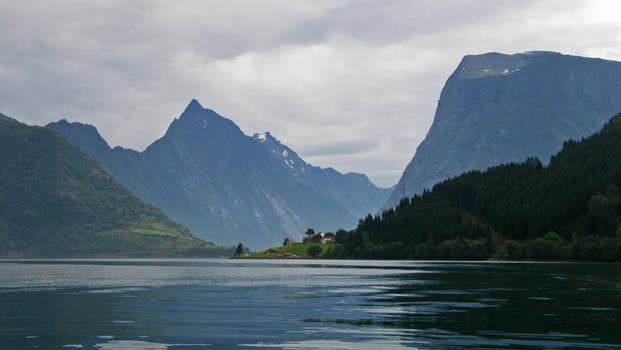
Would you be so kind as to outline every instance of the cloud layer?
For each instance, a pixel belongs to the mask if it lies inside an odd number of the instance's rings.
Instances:
[[[441,87],[464,55],[494,51],[512,53],[533,50],[550,50],[570,54],[621,60],[621,22],[616,18],[621,8],[613,1],[414,1],[213,1],[53,1],[29,2],[0,0],[0,112],[25,122],[40,125],[63,117],[96,125],[108,143],[141,150],[162,135],[173,118],[177,117],[192,98],[236,122],[247,134],[268,130],[312,164],[368,174],[378,185],[389,186],[395,184],[431,124]]]

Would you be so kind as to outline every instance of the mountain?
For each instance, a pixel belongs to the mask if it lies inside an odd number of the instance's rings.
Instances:
[[[1,113],[0,114],[0,120],[16,122],[18,121]]]
[[[502,163],[522,161],[529,157],[535,156],[547,163],[551,155],[559,151],[564,141],[570,139],[579,139],[600,129],[611,116],[621,111],[621,63],[599,59],[570,56],[552,52],[530,52],[511,55],[492,53],[474,56],[465,56],[442,90],[433,123],[425,139],[419,146],[384,208],[393,207],[398,203],[404,190],[407,196],[417,194],[443,180],[473,169],[483,170]]]
[[[343,174],[332,168],[324,168],[310,165],[298,156],[296,152],[281,143],[268,132],[264,133],[255,133],[252,138],[265,147],[278,162],[283,162],[291,175],[304,184],[316,190],[326,197],[334,201],[344,208],[353,216],[360,217],[377,211],[389,196],[391,188],[379,188],[372,183],[366,175],[358,173],[349,173]]]
[[[355,231],[337,233],[336,240],[341,243],[340,257],[380,258],[401,258],[486,259],[493,253],[513,259],[567,259],[576,260],[621,261],[621,113],[611,119],[600,132],[578,142],[572,140],[565,142],[560,152],[551,158],[549,165],[545,166],[535,157],[520,163],[511,163],[493,167],[484,172],[475,170],[437,184],[432,189],[410,199],[404,197],[396,208],[384,211],[381,216],[369,216],[360,223]]]
[[[110,176],[60,134],[48,129],[0,120],[0,162],[2,169],[0,175],[0,257],[64,257],[105,256],[123,257],[130,256],[145,257],[192,256],[223,252],[195,237],[185,228],[169,219],[158,209],[139,200],[136,196],[113,180]]]
[[[314,187],[311,180],[300,181],[300,177],[294,175],[289,164],[274,156],[272,151],[263,144],[245,134],[231,121],[200,105],[196,100],[192,100],[180,117],[172,122],[165,135],[142,152],[117,147],[112,150],[93,126],[61,120],[46,127],[60,132],[71,142],[90,156],[115,179],[131,190],[141,199],[160,208],[173,219],[183,224],[202,238],[228,245],[240,242],[257,250],[281,243],[285,237],[299,238],[309,226],[319,230],[335,230],[340,227],[353,227],[371,204],[382,202],[382,192],[360,175],[334,175],[334,183],[351,181],[337,195],[326,195],[327,189]],[[353,204],[367,193],[350,197],[351,204],[343,205],[342,195],[355,188],[368,192],[369,199]],[[320,170],[304,164],[315,173]]]

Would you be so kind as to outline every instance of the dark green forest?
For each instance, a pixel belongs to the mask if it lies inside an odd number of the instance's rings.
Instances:
[[[195,237],[185,228],[167,218],[162,211],[141,201],[129,191],[117,183],[90,159],[58,133],[44,128],[29,126],[16,122],[0,120],[0,257],[64,257],[87,256],[197,256],[230,254],[231,248],[215,247]]]
[[[360,220],[357,229],[348,232],[341,229],[335,238],[341,245],[335,256],[342,257],[396,259],[468,259],[481,260],[493,257],[511,259],[621,261],[621,114],[612,118],[601,131],[580,141],[567,141],[560,152],[552,157],[548,166],[543,166],[539,159],[531,158],[522,163],[513,163],[492,167],[485,171],[471,171],[435,185],[431,191],[426,190],[420,195],[402,199],[397,207]]]

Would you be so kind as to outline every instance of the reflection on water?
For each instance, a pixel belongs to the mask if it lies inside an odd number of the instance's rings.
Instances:
[[[83,349],[215,349],[223,348],[275,349],[351,349],[576,348],[621,349],[621,267],[613,264],[460,263],[434,262],[430,263],[377,261],[256,261],[217,260],[94,260],[44,261],[0,261],[0,349],[78,348]]]
[[[168,349],[172,347],[179,348],[183,347],[187,348],[190,347],[194,348],[201,347],[208,347],[212,344],[170,344],[156,343],[144,341],[136,340],[126,340],[124,341],[110,341],[105,343],[99,344],[95,344],[95,349],[106,350],[141,350],[145,349],[154,350],[164,350]]]

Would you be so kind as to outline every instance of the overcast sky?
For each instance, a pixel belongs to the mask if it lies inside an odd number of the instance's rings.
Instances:
[[[621,60],[621,9],[617,1],[403,1],[399,0],[327,1],[230,1],[12,1],[0,0],[0,112],[27,123],[41,125],[63,118],[95,125],[111,146],[117,145],[142,150],[163,134],[173,118],[177,118],[192,98],[237,123],[247,135],[268,130],[310,163],[344,172],[365,172],[377,185],[388,186],[395,184],[431,125],[441,89],[464,55],[491,52],[513,53],[534,50],[548,50],[577,55]]]

